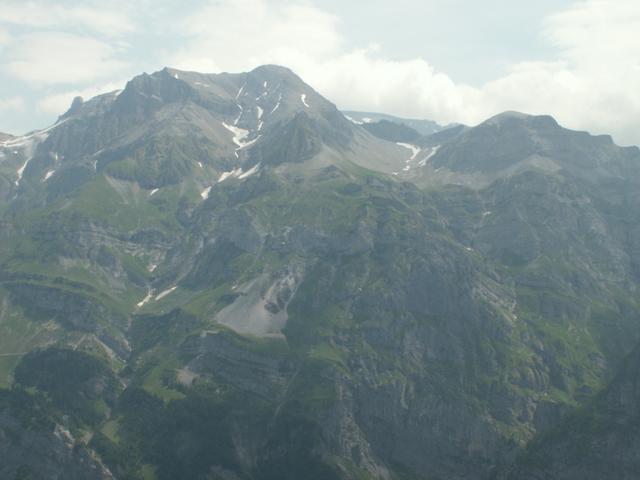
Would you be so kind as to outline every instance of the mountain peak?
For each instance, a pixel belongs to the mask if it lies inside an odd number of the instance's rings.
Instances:
[[[517,111],[506,111],[490,117],[478,126],[514,124],[512,125],[527,124],[534,126],[561,127],[551,115],[533,115]]]
[[[6,141],[11,139],[16,137],[13,136],[13,135],[5,133],[0,132],[0,142]]]
[[[248,171],[260,164],[264,167],[286,163],[302,163],[325,150],[344,151],[351,144],[354,128],[333,105],[288,68],[275,65],[263,65],[248,72],[209,74],[185,71],[167,67],[152,73],[143,73],[131,79],[122,90],[98,96],[86,101],[76,98],[68,111],[60,118],[56,128],[47,134],[46,143],[37,154],[43,158],[32,163],[25,176],[25,185],[31,178],[31,170],[39,169],[33,180],[50,170],[57,170],[56,179],[64,178],[63,168],[52,168],[49,157],[64,159],[65,167],[80,166],[96,173],[127,181],[134,181],[145,188],[151,189],[187,181],[206,187],[215,182],[201,179],[203,172],[212,179],[219,178],[226,172]]]
[[[441,147],[430,162],[430,169],[423,173],[425,184],[452,183],[481,188],[500,178],[510,177],[526,171],[553,173],[561,171],[590,181],[616,174],[616,168],[637,155],[634,151],[616,146],[609,135],[592,135],[586,132],[567,129],[560,125],[551,115],[531,115],[515,111],[506,111],[494,116],[472,128],[463,129],[459,132],[451,131],[447,138],[429,138],[431,143],[437,143]]]
[[[269,75],[289,76],[294,77],[299,79],[298,75],[295,74],[292,70],[287,67],[275,64],[265,64],[254,68],[248,73],[252,74]]]

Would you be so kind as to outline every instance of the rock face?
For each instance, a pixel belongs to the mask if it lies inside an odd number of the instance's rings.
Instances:
[[[405,125],[396,123],[386,120],[381,120],[377,122],[367,123],[363,123],[362,127],[374,135],[387,141],[408,143],[414,141],[420,137],[420,133],[412,128]]]
[[[618,178],[626,168],[634,169],[638,153],[638,147],[617,147],[608,135],[592,136],[585,132],[579,132],[563,129],[551,116],[531,116],[513,112],[506,112],[490,119],[473,128],[463,128],[444,130],[422,140],[422,146],[438,145],[438,149],[420,169],[414,169],[403,175],[423,185],[451,184],[462,185],[474,188],[484,188],[498,179],[503,179],[532,170],[548,174],[559,173],[563,176],[571,176],[587,182]]]
[[[68,478],[94,478],[295,479],[476,479],[538,474],[526,460],[554,448],[554,471],[582,462],[581,452],[561,453],[572,444],[570,422],[585,409],[593,415],[624,392],[624,408],[635,408],[627,384],[632,360],[625,360],[640,341],[637,289],[640,271],[640,151],[616,146],[609,139],[563,129],[551,118],[505,113],[472,128],[459,126],[427,135],[381,122],[382,130],[353,123],[288,69],[266,65],[248,73],[211,75],[167,69],[132,79],[123,91],[86,100],[77,100],[52,128],[2,143],[0,219],[0,381],[6,400],[0,407],[6,428],[25,432],[1,437],[0,450],[23,453],[28,430],[14,408],[19,399],[42,413],[42,427],[32,432],[53,451],[50,470]],[[625,436],[613,427],[607,437],[590,440],[614,445]],[[63,449],[62,429],[73,439],[71,452]],[[607,426],[618,417],[599,416]],[[22,465],[11,463],[13,477]]]
[[[0,392],[0,452],[3,460],[0,466],[0,478],[38,478],[55,480],[63,478],[75,480],[88,479],[103,480],[114,479],[113,475],[86,449],[74,439],[68,429],[61,425],[53,423],[39,411],[39,406],[34,404],[27,393],[14,394],[14,398],[9,398],[4,392]]]
[[[526,452],[519,457],[515,466],[510,468],[503,478],[524,479],[549,478],[568,480],[612,478],[629,479],[636,478],[640,467],[638,424],[638,416],[640,412],[640,351],[636,348],[626,360],[619,372],[609,386],[582,409],[571,415],[557,426],[549,434],[538,439],[530,445]]]

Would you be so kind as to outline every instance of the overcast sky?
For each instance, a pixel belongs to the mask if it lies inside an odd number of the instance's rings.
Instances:
[[[286,64],[342,109],[377,111],[403,116],[432,119],[442,123],[457,122],[475,124],[496,113],[507,110],[552,114],[567,127],[611,134],[619,144],[640,144],[640,0],[483,0],[147,0],[82,0],[0,0],[0,132],[21,133],[50,124],[65,111],[76,94],[88,98],[96,94],[121,88],[129,78],[144,71],[151,72],[166,66],[208,72],[245,71],[264,63]]]

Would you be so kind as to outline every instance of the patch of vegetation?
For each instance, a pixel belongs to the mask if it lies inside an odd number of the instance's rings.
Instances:
[[[99,360],[82,352],[53,348],[31,352],[24,357],[15,371],[15,383],[25,387],[34,387],[39,391],[45,393],[60,411],[70,414],[74,418],[91,425],[95,425],[103,420],[106,412],[105,403],[113,404],[117,395],[118,383],[111,369]]]

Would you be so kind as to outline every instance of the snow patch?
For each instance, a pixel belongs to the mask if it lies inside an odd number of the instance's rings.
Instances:
[[[201,168],[202,170],[203,166],[202,162],[198,161],[197,163],[200,168]]]
[[[271,111],[270,114],[273,114],[279,107],[281,103],[282,99],[282,95],[280,92],[278,100],[275,106]]]
[[[163,298],[170,294],[177,289],[177,286],[174,286],[162,292],[155,297],[155,301],[161,300]]]
[[[2,144],[6,148],[20,148],[27,158],[22,166],[17,171],[18,177],[14,183],[18,187],[28,164],[31,160],[34,152],[38,145],[46,140],[50,132],[61,125],[70,120],[67,118],[45,129],[31,133],[31,134],[6,141]],[[13,153],[18,153],[16,149]]]
[[[410,158],[409,157],[409,161],[414,160],[419,153],[420,153],[422,149],[420,147],[410,144],[400,142],[396,142],[396,144],[407,149],[411,150],[412,154]]]
[[[257,119],[260,120],[262,118],[264,111],[260,106],[257,106]]]
[[[236,177],[243,173],[241,168],[238,168],[228,172],[223,172],[220,176],[218,180],[219,184],[225,180],[230,177]]]
[[[260,162],[244,173],[243,169],[240,167],[228,172],[223,172],[218,179],[218,183],[222,182],[229,178],[233,178],[244,179],[256,173],[259,170]]]
[[[372,123],[373,121],[373,119],[369,117],[363,117],[362,120],[363,123]]]
[[[155,271],[157,269],[158,265],[156,264],[151,264],[150,266],[149,264],[148,271],[151,273]]]
[[[440,148],[440,145],[436,145],[438,146],[433,147],[427,156],[419,162],[419,166],[425,166],[428,160],[429,160],[437,153]]]
[[[259,166],[260,164],[259,163],[247,171],[238,176],[239,179],[244,179],[254,174],[259,170]]]
[[[157,188],[155,188],[150,191],[149,196],[152,196],[160,190]]]
[[[310,107],[306,100],[307,95],[305,94],[301,94],[300,98],[305,107],[310,108]]]
[[[252,145],[260,139],[262,135],[258,135],[257,137],[252,140],[245,143],[240,147],[239,146],[238,150],[246,148]]]
[[[249,131],[245,129],[240,128],[234,125],[229,125],[222,121],[222,125],[228,130],[233,133],[233,142],[241,149],[245,144],[244,139],[249,135]]]
[[[246,85],[246,82],[239,90],[236,95],[235,99],[237,100],[242,94]]]
[[[267,89],[268,87],[268,82],[266,81],[264,81],[263,86],[264,89]]]
[[[258,136],[252,140],[248,141],[246,139],[250,133],[248,130],[238,127],[234,125],[229,125],[222,121],[223,126],[234,134],[233,141],[237,147],[235,153],[236,158],[239,158],[238,151],[242,149],[246,148],[252,145],[260,139],[262,135],[258,135]]]
[[[43,182],[46,181],[54,175],[55,171],[56,170],[51,170],[47,171],[43,180]]]
[[[208,187],[200,193],[201,198],[204,200],[208,199],[212,188],[210,185],[209,187]]]
[[[239,104],[237,104],[237,108],[238,107],[240,111],[238,115],[234,120],[233,125],[237,125],[242,117],[244,111],[243,107]]]
[[[344,115],[345,118],[351,122],[357,125],[362,125],[364,122],[359,121],[347,115]]]
[[[180,78],[178,74],[176,73],[174,73],[174,77],[175,79],[179,79]]]
[[[31,159],[31,157],[29,157],[24,163],[17,171],[18,176],[15,182],[14,182],[16,186],[19,186],[21,180],[23,176],[25,170],[27,166]]]
[[[137,303],[137,308],[141,308],[150,301],[153,297],[153,290],[150,289],[144,299]]]

